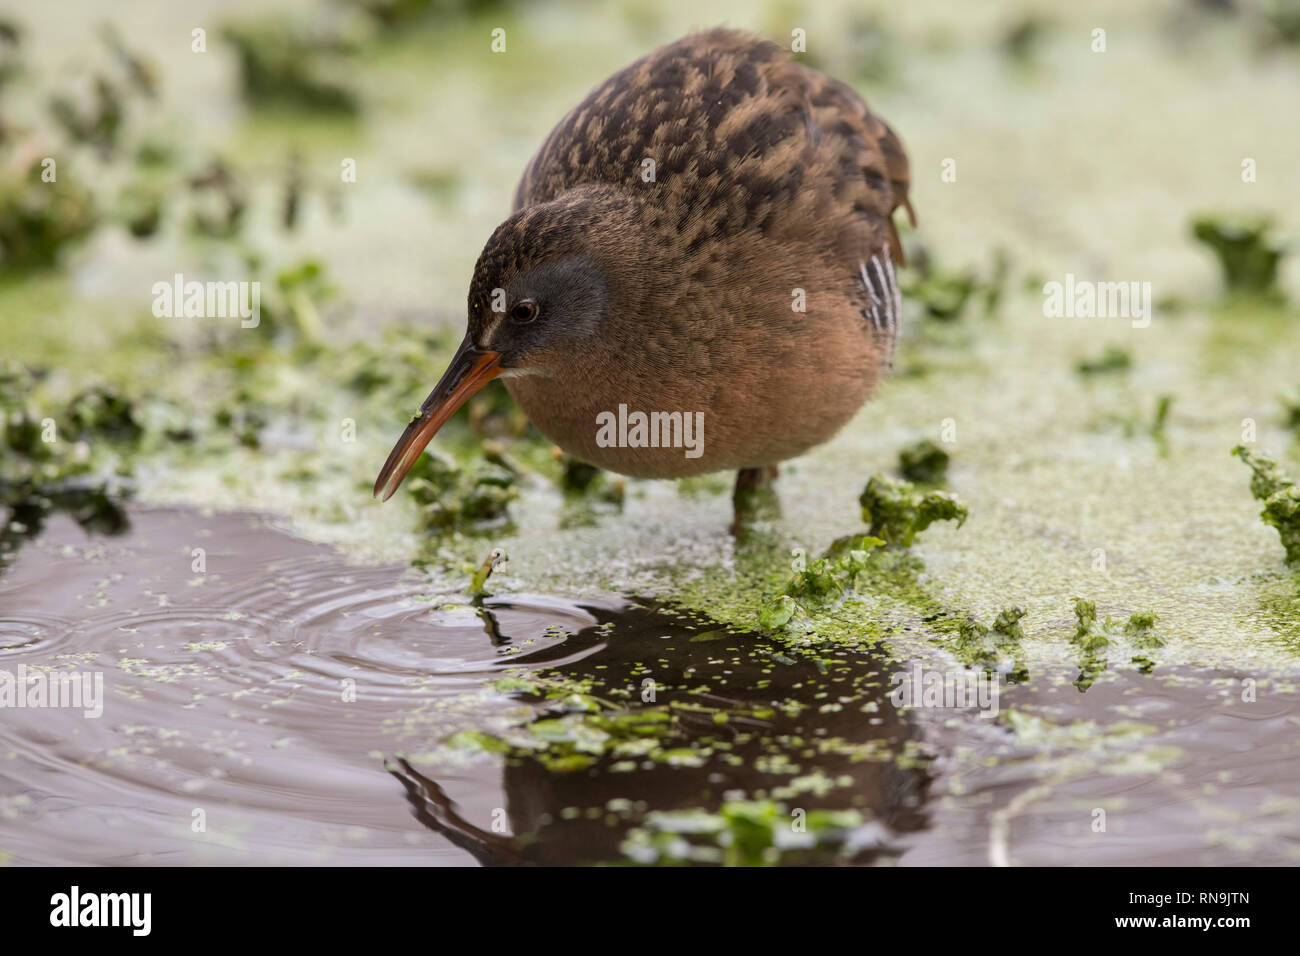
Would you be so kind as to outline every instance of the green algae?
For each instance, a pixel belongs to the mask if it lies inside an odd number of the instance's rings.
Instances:
[[[78,440],[97,439],[101,438],[110,441],[132,443],[137,441],[143,436],[143,428],[138,419],[133,400],[106,386],[97,386],[80,393],[70,400],[65,415],[71,437]]]
[[[1076,370],[1082,375],[1090,375],[1111,374],[1129,371],[1133,365],[1132,355],[1128,350],[1112,345],[1106,347],[1101,356],[1095,359],[1082,360],[1076,364]]]
[[[630,830],[621,848],[630,861],[643,865],[718,864],[729,866],[774,866],[798,851],[818,850],[824,855],[849,857],[853,853],[847,837],[864,822],[862,814],[853,810],[819,810],[807,811],[770,800],[757,801],[735,800],[724,803],[715,814],[702,811],[660,811],[649,814],[643,826]]]
[[[790,626],[797,618],[801,621],[807,619],[807,614],[800,605],[792,596],[783,594],[777,596],[764,605],[757,618],[758,626],[765,631],[773,631],[782,630]]]
[[[514,475],[505,468],[486,462],[472,469],[455,468],[448,476],[444,471],[437,482],[426,477],[430,470],[419,476],[407,493],[420,504],[420,520],[425,528],[442,533],[453,531],[484,533],[509,526],[509,505],[518,498]]]
[[[1257,214],[1201,215],[1192,224],[1192,235],[1212,250],[1218,258],[1228,294],[1258,296],[1264,298],[1281,298],[1281,292],[1277,284],[1279,265],[1286,250],[1269,236],[1275,225],[1270,217]]]
[[[929,439],[924,439],[903,448],[899,453],[899,469],[903,477],[914,484],[940,484],[944,481],[950,461],[949,453]]]
[[[951,493],[940,491],[924,492],[911,483],[878,475],[871,478],[859,499],[864,520],[870,527],[870,535],[880,538],[890,545],[909,548],[917,536],[937,521],[955,521],[959,528],[968,518],[968,509]]]
[[[487,753],[504,754],[516,760],[534,760],[551,773],[574,773],[592,768],[598,761],[645,760],[671,766],[700,766],[714,754],[707,741],[693,738],[684,721],[692,715],[706,715],[714,724],[724,724],[736,716],[761,721],[769,712],[765,707],[741,706],[717,707],[674,700],[636,706],[592,694],[593,677],[570,677],[553,672],[542,679],[515,678],[496,682],[497,690],[534,699],[543,707],[539,715],[519,715],[507,728],[495,734],[459,733],[448,738],[444,745],[463,750],[470,745]],[[626,688],[612,688],[617,696],[632,696]]]
[[[981,668],[992,671],[1004,669],[1008,683],[1022,683],[1030,679],[1023,644],[1025,636],[1020,620],[1026,613],[1019,607],[1001,610],[991,625],[984,625],[972,616],[959,623],[957,636],[942,643],[968,666]]]
[[[763,602],[757,618],[758,627],[765,632],[780,633],[795,633],[811,637],[822,629],[814,621],[822,608],[839,604],[846,595],[858,592],[860,578],[865,582],[873,568],[872,551],[885,545],[884,540],[867,535],[855,535],[841,540],[829,550],[827,556],[817,559],[805,567],[798,567],[790,576],[782,592]]]
[[[42,530],[47,517],[57,512],[66,513],[89,533],[117,534],[128,525],[124,504],[131,490],[131,454],[143,434],[132,403],[105,386],[86,390],[72,399],[56,417],[42,414],[33,398],[38,378],[25,368],[9,362],[0,371],[0,506],[9,512],[0,530],[0,569],[9,562],[9,554]]]
[[[54,267],[65,252],[89,236],[99,223],[99,214],[90,191],[82,184],[65,176],[63,181],[43,182],[41,162],[34,162],[23,172],[0,171],[0,271],[20,272]]]
[[[1108,615],[1102,623],[1098,621],[1096,603],[1077,597],[1073,603],[1078,626],[1071,641],[1077,648],[1080,673],[1074,684],[1081,692],[1086,691],[1096,680],[1099,674],[1107,669],[1110,650],[1126,642],[1134,652],[1131,660],[1142,673],[1150,673],[1158,663],[1149,652],[1164,646],[1164,641],[1155,631],[1155,622],[1159,619],[1154,612],[1135,612],[1121,625]]]
[[[1285,551],[1287,563],[1300,563],[1300,489],[1295,480],[1285,473],[1271,457],[1239,445],[1232,452],[1240,458],[1253,470],[1250,484],[1251,494],[1265,505],[1259,516],[1267,524],[1277,529]]]
[[[626,497],[626,481],[574,458],[555,448],[552,457],[560,469],[555,482],[564,495],[564,506],[559,527],[566,529],[598,526],[602,518],[622,512]]]
[[[995,251],[992,265],[987,278],[974,268],[954,270],[936,264],[934,255],[929,246],[916,241],[909,253],[910,269],[905,272],[901,280],[905,295],[923,305],[926,315],[942,324],[957,323],[971,306],[978,303],[985,318],[996,314],[1002,301],[1010,272],[1010,258],[1006,251],[1000,248]]]
[[[234,49],[238,57],[242,95],[250,104],[260,107],[285,107],[333,114],[354,115],[361,107],[352,78],[359,37],[325,18],[310,20],[291,20],[281,17],[266,17],[259,20],[228,24],[222,32],[223,39]]]
[[[946,322],[959,320],[978,287],[978,279],[973,273],[967,272],[958,273],[932,272],[920,281],[908,286],[905,291],[912,298],[923,302],[928,313],[932,318]]]
[[[1283,422],[1287,428],[1300,432],[1300,387],[1278,396],[1283,413]]]

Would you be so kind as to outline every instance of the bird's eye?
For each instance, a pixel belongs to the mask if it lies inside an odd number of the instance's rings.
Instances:
[[[536,302],[531,299],[524,299],[516,303],[512,308],[510,312],[511,318],[518,322],[531,322],[536,318],[539,312],[539,308]]]

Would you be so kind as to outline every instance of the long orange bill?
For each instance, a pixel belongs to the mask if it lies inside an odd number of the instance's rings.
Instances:
[[[441,379],[423,403],[419,413],[408,425],[388,457],[375,482],[373,494],[385,501],[393,495],[432,438],[465,401],[503,371],[500,365],[501,353],[477,350],[468,337],[462,343]]]

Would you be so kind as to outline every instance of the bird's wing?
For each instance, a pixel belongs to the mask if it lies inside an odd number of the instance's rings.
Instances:
[[[678,203],[696,202],[702,192],[731,185],[736,167],[746,153],[801,133],[797,116],[787,109],[776,111],[766,72],[790,58],[775,44],[734,30],[716,29],[687,37],[659,48],[602,81],[552,129],[528,165],[515,193],[514,209],[551,200],[567,189],[594,182],[636,187],[647,158],[655,163],[655,181],[672,187],[658,198]]]
[[[892,364],[901,322],[901,298],[894,264],[905,265],[905,256],[893,218],[895,211],[903,207],[914,225],[916,220],[909,200],[910,170],[901,142],[891,128],[872,113],[861,97],[844,83],[793,63],[789,85],[801,90],[812,140],[819,155],[831,154],[816,164],[828,178],[839,209],[836,257],[853,279],[848,295],[881,346],[885,362]]]
[[[887,363],[892,365],[901,319],[901,296],[889,247],[886,245],[868,259],[859,263],[859,275],[862,295],[859,299],[861,312],[870,324],[873,332],[887,347]]]
[[[722,192],[746,192],[748,214],[725,224],[728,231],[763,221],[770,205],[797,205],[797,192],[833,191],[834,203],[886,221],[893,260],[902,263],[902,250],[889,218],[900,205],[910,212],[908,160],[896,135],[849,86],[801,64],[777,44],[737,31],[716,28],[661,47],[600,83],[553,128],[527,166],[515,193],[514,209],[552,200],[568,189],[593,182],[640,188],[646,160],[654,160],[656,181],[670,188],[659,191],[655,201],[694,206]]]
[[[903,250],[893,220],[894,211],[904,208],[914,226],[916,218],[909,199],[910,169],[902,144],[892,129],[872,113],[864,100],[846,84],[813,70],[799,67],[810,111],[810,123],[818,137],[833,137],[837,142],[837,161],[833,167],[837,178],[836,189],[850,198],[853,210],[868,218],[878,217],[886,227],[886,237],[894,260],[905,266]]]
[[[901,206],[915,220],[908,197],[909,164],[898,137],[849,86],[801,64],[779,45],[737,31],[718,29],[684,38],[657,50],[603,81],[555,126],[529,164],[515,193],[515,209],[546,202],[579,185],[597,183],[651,190],[660,220],[690,256],[700,247],[750,234],[816,255],[846,278],[844,290],[892,352],[900,311],[894,263],[905,264],[903,250],[891,216]],[[657,188],[637,180],[645,160],[653,160]],[[818,223],[816,250],[808,247],[808,222]],[[743,239],[733,247],[749,248]]]

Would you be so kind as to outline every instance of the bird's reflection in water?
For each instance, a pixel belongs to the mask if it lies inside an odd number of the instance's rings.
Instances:
[[[590,697],[613,703],[615,715],[666,713],[659,747],[687,759],[666,761],[605,753],[578,770],[554,770],[532,753],[512,751],[505,756],[502,785],[509,833],[482,828],[466,818],[488,818],[491,808],[457,808],[430,770],[420,771],[404,760],[391,761],[388,768],[402,783],[418,819],[487,865],[600,863],[626,860],[622,847],[629,830],[653,811],[717,810],[730,799],[777,800],[786,812],[854,809],[864,823],[836,848],[815,848],[783,853],[781,862],[806,863],[888,861],[893,836],[925,826],[924,803],[929,782],[925,770],[893,760],[917,733],[889,699],[889,675],[898,668],[879,653],[859,650],[827,652],[818,660],[795,653],[759,635],[732,632],[645,600],[622,609],[586,607],[597,622],[564,641],[518,659],[538,676],[591,681]],[[497,617],[514,606],[498,600],[480,608],[488,638],[496,645],[512,643]],[[538,705],[538,720],[554,719],[559,712],[539,695],[520,696]]]

